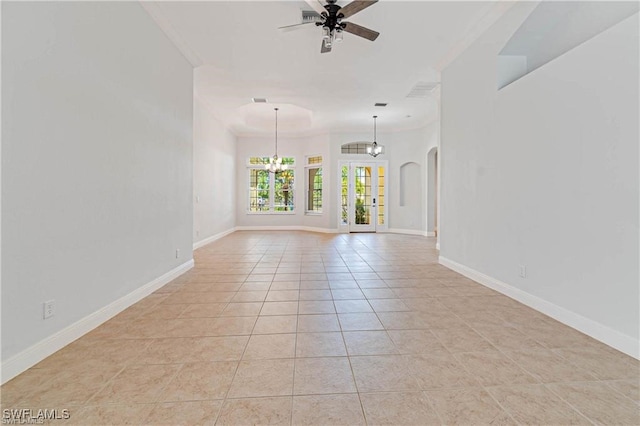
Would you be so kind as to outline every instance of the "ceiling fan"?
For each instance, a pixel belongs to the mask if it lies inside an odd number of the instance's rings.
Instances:
[[[306,27],[310,24],[315,24],[315,26],[321,26],[323,30],[323,36],[321,48],[321,53],[326,53],[331,52],[334,42],[341,42],[345,31],[364,38],[373,41],[379,36],[378,32],[372,30],[350,22],[343,22],[343,19],[348,18],[379,1],[377,0],[355,0],[343,7],[336,4],[336,0],[326,0],[326,4],[323,4],[321,0],[305,0],[319,16],[315,19],[307,22],[281,27],[278,28],[285,31]]]

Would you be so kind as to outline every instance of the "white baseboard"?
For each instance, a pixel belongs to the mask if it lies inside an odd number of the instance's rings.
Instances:
[[[392,233],[409,235],[428,236],[428,233],[424,231],[420,230],[415,230],[396,228],[390,228],[385,232]]]
[[[440,250],[440,243],[438,242],[436,242],[435,248],[438,250]]]
[[[25,350],[2,362],[0,382],[3,384],[65,346],[76,340],[121,312],[192,268],[194,264],[193,259],[188,261],[115,301],[65,328],[33,345]]]
[[[238,226],[233,230],[240,231],[303,231],[323,233],[340,233],[340,229],[334,229],[303,226],[279,226],[275,225],[273,226]],[[394,228],[390,228],[384,231],[378,231],[381,233],[391,233],[424,236],[435,236],[434,232],[427,232],[419,230],[413,230]],[[196,248],[194,244],[194,249]]]
[[[232,233],[237,229],[233,228],[232,228],[225,231],[218,233],[214,235],[193,243],[193,250],[195,250],[206,245],[224,237]]]
[[[640,359],[640,341],[602,324],[571,311],[505,283],[444,257],[440,255],[439,263],[485,286],[497,291],[546,315],[585,334],[636,359]]]
[[[338,230],[336,229],[323,228],[313,227],[303,226],[302,225],[301,230],[310,232],[327,233],[331,234],[338,233]]]
[[[427,231],[426,234],[427,237],[436,237],[435,231]]]
[[[303,226],[237,226],[234,230],[241,231],[303,231],[323,233],[336,233],[339,231],[337,229],[323,228]]]

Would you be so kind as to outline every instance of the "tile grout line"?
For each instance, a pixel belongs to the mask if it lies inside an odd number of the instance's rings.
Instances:
[[[299,311],[300,308],[299,303],[299,288],[298,291],[297,311],[296,318],[296,326],[294,344],[293,359],[292,386],[291,394],[290,407],[289,424],[292,425],[293,423],[294,407],[295,385],[296,362],[297,360],[297,343],[298,333]],[[298,289],[300,286],[300,275],[298,281]]]
[[[214,425],[217,424],[220,417],[227,402],[229,394],[232,388],[234,382],[241,363],[242,363],[243,358],[248,346],[251,339],[252,332],[251,332],[248,337],[241,355],[238,360],[232,377],[228,388],[222,400],[222,403],[214,420]],[[256,327],[255,326],[257,322],[257,316],[252,329]],[[255,265],[251,270],[253,271],[256,267]]]
[[[545,384],[542,384],[543,387],[561,400],[577,413],[582,416],[595,426],[599,423],[594,419],[592,419],[572,404],[561,395]]]

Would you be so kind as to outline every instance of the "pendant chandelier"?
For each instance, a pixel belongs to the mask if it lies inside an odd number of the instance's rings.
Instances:
[[[269,171],[270,173],[274,173],[282,171],[287,169],[287,165],[282,163],[282,158],[278,156],[277,152],[278,144],[277,118],[278,114],[278,108],[274,108],[275,112],[275,152],[274,156],[269,159],[269,164],[265,164],[265,169]]]
[[[376,136],[376,122],[377,116],[375,115],[373,116],[374,122],[374,134],[373,143],[369,146],[367,148],[367,153],[373,157],[377,157],[378,155],[382,153],[382,146],[377,145]]]

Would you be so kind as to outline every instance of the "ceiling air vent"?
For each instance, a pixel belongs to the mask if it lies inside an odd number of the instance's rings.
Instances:
[[[267,99],[265,98],[254,98],[256,97],[252,98],[252,101],[255,103],[267,103]]]
[[[386,107],[387,105],[387,103],[375,103],[374,106],[379,107]]]
[[[311,22],[315,22],[321,20],[321,16],[316,12],[314,11],[302,10],[302,23]]]
[[[406,98],[424,98],[428,97],[431,92],[437,87],[438,87],[439,83],[435,82],[418,82],[411,90],[408,94]]]

